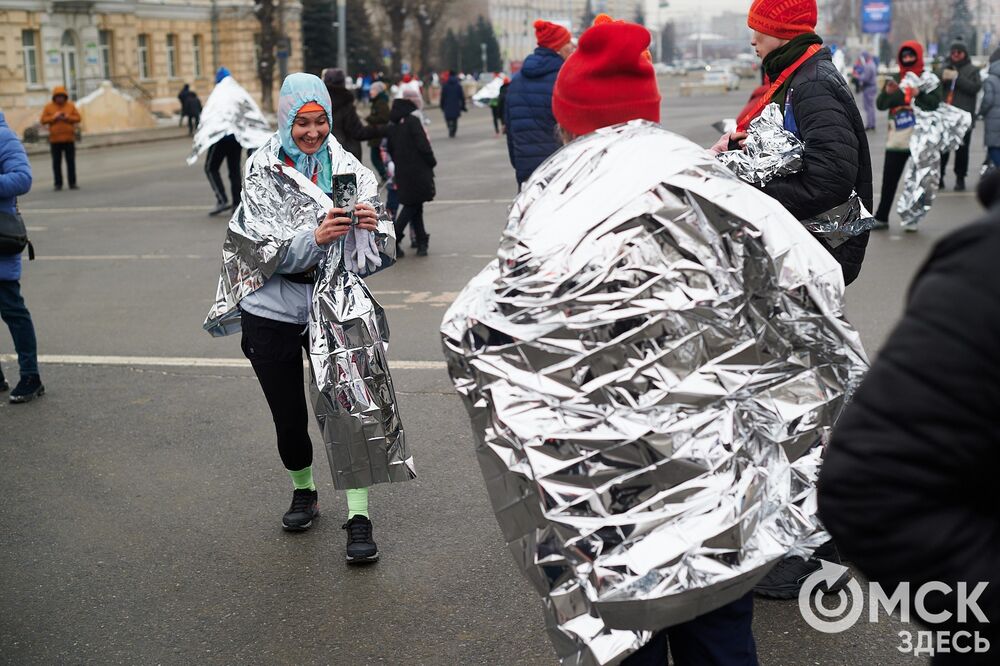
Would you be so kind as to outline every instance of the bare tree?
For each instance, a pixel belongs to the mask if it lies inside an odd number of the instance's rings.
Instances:
[[[391,74],[397,78],[401,72],[404,31],[407,19],[410,14],[412,0],[380,0],[380,5],[388,20],[392,55],[391,60]]]
[[[447,0],[419,0],[415,2],[414,13],[417,21],[419,34],[418,51],[421,78],[430,74],[431,45],[436,30],[442,20],[446,15],[452,3]]]
[[[902,42],[909,39],[916,39],[928,50],[931,44],[937,43],[942,33],[946,28],[951,14],[948,0],[898,0],[894,3],[893,12],[893,27],[892,36],[895,43],[893,51],[897,50]]]
[[[274,112],[273,95],[273,84],[275,60],[275,48],[278,37],[275,21],[275,0],[256,0],[255,13],[261,25],[259,49],[259,57],[257,65],[257,73],[261,85],[262,103],[263,109],[268,112]]]

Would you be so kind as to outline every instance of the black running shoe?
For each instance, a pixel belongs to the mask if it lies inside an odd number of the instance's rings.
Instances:
[[[6,380],[4,375],[2,369],[0,369],[0,392],[5,392],[10,389],[10,385]]]
[[[786,558],[778,562],[764,578],[754,587],[754,592],[760,596],[777,599],[793,599],[797,597],[805,579],[822,567],[821,559],[840,564],[841,560],[835,546],[832,541],[820,546],[814,554],[820,557],[812,557],[807,560],[796,556]],[[851,578],[851,574],[845,571],[844,575],[831,587],[822,582],[818,587],[825,594],[835,593],[844,588]]]
[[[356,515],[341,527],[347,531],[348,535],[346,550],[346,559],[349,564],[375,562],[379,557],[377,546],[373,539],[373,529],[372,522],[363,515]]]
[[[231,208],[231,204],[227,201],[218,203],[214,209],[207,214],[210,216],[216,216],[228,210]]]
[[[875,222],[876,223],[872,226],[872,230],[885,230],[889,229],[889,225],[888,221],[882,220],[878,220],[876,217]]]
[[[9,399],[10,403],[27,403],[44,394],[45,390],[38,374],[22,376],[18,384],[10,394]]]
[[[291,505],[289,509],[282,518],[282,526],[287,531],[304,531],[310,528],[314,519],[319,518],[318,499],[318,494],[316,490],[296,489],[293,493]]]
[[[966,191],[965,178],[963,177],[957,177],[956,182],[954,189],[955,192],[962,192]]]

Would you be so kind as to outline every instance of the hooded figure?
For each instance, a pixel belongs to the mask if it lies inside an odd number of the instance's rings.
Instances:
[[[422,121],[422,99],[417,91],[404,91],[406,96],[393,102],[387,134],[387,151],[394,164],[394,180],[397,190],[398,201],[402,206],[395,223],[396,242],[401,242],[406,226],[412,224],[416,236],[418,256],[427,256],[429,236],[425,229],[423,217],[423,204],[434,199],[435,194],[434,169],[436,160]],[[401,247],[397,247],[397,255],[401,255]]]
[[[751,588],[776,561],[789,553],[806,554],[826,539],[815,515],[815,481],[822,443],[865,365],[861,341],[842,316],[843,278],[837,263],[777,201],[736,178],[697,145],[658,126],[660,102],[653,65],[643,53],[651,41],[648,29],[631,23],[608,23],[586,30],[556,81],[552,108],[565,136],[579,135],[538,167],[512,205],[496,258],[465,287],[445,316],[441,330],[451,378],[471,417],[479,461],[493,507],[511,553],[544,602],[548,632],[563,664],[666,664],[668,645],[675,664],[755,664]]]
[[[40,120],[41,124],[48,126],[50,147],[55,185],[56,190],[62,190],[63,181],[61,168],[62,156],[65,155],[69,188],[77,190],[77,182],[75,164],[75,149],[76,127],[81,121],[81,117],[74,103],[70,101],[66,88],[62,86],[55,86],[52,93],[52,100],[44,107]]]
[[[361,278],[392,265],[394,244],[391,219],[380,213],[377,178],[329,135],[332,112],[328,91],[318,76],[301,73],[288,76],[281,87],[278,109],[279,130],[250,158],[245,180],[245,201],[231,218],[223,250],[223,264],[216,299],[204,325],[215,336],[243,331],[242,348],[256,372],[274,417],[280,457],[294,484],[292,504],[281,521],[287,531],[307,530],[318,515],[317,495],[312,477],[312,446],[308,433],[306,401],[302,384],[302,349],[308,351],[313,408],[326,448],[335,487],[348,491],[348,562],[368,562],[378,558],[367,507],[369,485],[413,478],[413,464],[406,448],[387,360],[388,332],[384,311]]]
[[[941,74],[944,101],[958,108],[973,114],[973,122],[963,138],[961,146],[956,152],[954,171],[956,178],[955,191],[964,191],[968,169],[971,135],[975,125],[975,108],[977,96],[982,86],[982,80],[978,68],[971,62],[966,45],[961,40],[957,40],[950,46],[949,59]],[[945,187],[945,174],[949,160],[950,152],[942,153],[940,188]]]
[[[367,126],[377,128],[383,137],[389,122],[390,113],[389,99],[385,83],[381,81],[375,81],[371,86],[369,93],[371,100],[371,110],[366,119]],[[384,182],[387,178],[386,168],[381,156],[381,138],[371,138],[368,142],[370,150],[370,158],[374,167]]]
[[[916,123],[913,106],[929,112],[935,110],[941,102],[940,87],[930,91],[919,90],[915,92],[909,88],[903,89],[898,85],[908,72],[920,77],[924,72],[923,47],[918,41],[906,41],[898,48],[897,59],[899,73],[886,80],[875,104],[879,110],[888,110],[888,130],[880,200],[875,215],[878,225],[875,229],[887,229],[889,216],[899,181],[910,154],[910,140]]]
[[[520,71],[513,76],[507,90],[504,102],[503,121],[507,131],[507,144],[509,157],[519,187],[543,161],[560,147],[556,131],[556,124],[551,107],[553,90],[557,76],[565,60],[573,51],[572,35],[565,27],[538,19],[534,25],[538,47],[526,57]]]

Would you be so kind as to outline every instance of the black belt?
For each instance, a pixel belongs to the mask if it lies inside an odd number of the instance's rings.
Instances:
[[[299,273],[286,273],[280,274],[282,278],[294,283],[303,284],[314,284],[316,281],[316,276],[315,269],[311,269],[307,271]]]

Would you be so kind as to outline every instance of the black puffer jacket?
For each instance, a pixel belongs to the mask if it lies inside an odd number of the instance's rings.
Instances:
[[[414,103],[406,99],[398,99],[393,102],[387,134],[387,150],[395,165],[395,180],[399,202],[404,205],[414,205],[433,200],[435,193],[435,186],[433,169],[436,165],[436,160],[420,118],[412,113],[418,109]]]
[[[799,173],[771,180],[763,190],[781,203],[798,219],[804,220],[829,210],[846,201],[855,190],[868,210],[873,210],[873,190],[871,157],[864,125],[849,87],[832,62],[830,51],[824,48],[800,66],[791,78],[786,101],[791,103],[792,111],[799,134],[805,144],[804,167]],[[846,284],[851,283],[860,272],[869,236],[867,232],[835,248],[832,253],[842,267]]]
[[[970,592],[979,581],[990,583],[977,602],[992,624],[951,627],[990,634],[993,648],[989,655],[966,655],[965,663],[1000,664],[1000,502],[997,491],[997,472],[1000,468],[1000,286],[995,265],[1000,254],[1000,209],[995,208],[985,218],[940,240],[913,283],[907,309],[835,428],[819,478],[819,515],[846,558],[854,562],[870,579],[881,582],[888,594],[897,583],[909,580],[911,594],[927,581],[943,581],[955,589],[957,581],[968,581]],[[955,595],[929,594],[928,605],[936,611],[947,605],[955,613]]]
[[[361,148],[361,141],[377,138],[384,136],[384,126],[365,126],[360,119],[356,111],[354,94],[342,86],[326,86],[331,96],[333,126],[330,132],[342,146],[360,160],[362,155]]]

